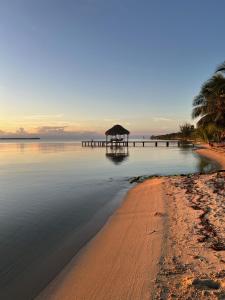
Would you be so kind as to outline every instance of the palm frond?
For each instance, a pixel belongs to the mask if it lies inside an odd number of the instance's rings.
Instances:
[[[202,116],[206,115],[208,113],[208,109],[207,106],[196,106],[198,107],[194,107],[192,111],[192,118],[194,119],[199,117]]]
[[[204,95],[200,93],[200,94],[196,96],[193,100],[193,106],[198,106],[203,104],[205,100],[205,99]]]
[[[207,124],[211,123],[222,126],[225,126],[225,100],[224,96],[225,92],[225,77],[219,73],[214,75],[202,85],[199,94],[195,97],[193,101],[193,105],[192,118],[196,118],[200,117],[200,119],[197,123],[198,126],[207,126]],[[225,61],[224,66],[225,68]]]
[[[215,73],[220,72],[225,72],[225,61],[217,67]]]
[[[204,115],[197,123],[197,126],[205,126],[209,124],[214,122],[213,117],[211,114],[206,114],[208,115]]]

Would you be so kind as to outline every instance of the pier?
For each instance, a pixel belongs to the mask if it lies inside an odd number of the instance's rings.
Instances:
[[[82,147],[136,147],[155,146],[153,147],[163,146],[167,147],[174,146],[180,147],[181,146],[181,142],[176,140],[177,141],[156,141],[146,140],[126,141],[114,141],[98,140],[96,141],[92,140],[88,140],[86,141],[82,141]],[[194,144],[191,145],[194,146]]]
[[[182,141],[178,140],[144,140],[146,139],[140,140],[129,140],[129,138],[130,132],[126,129],[120,125],[117,124],[112,127],[105,132],[106,139],[104,140],[90,140],[82,141],[82,147],[109,147],[113,148],[126,147],[139,147],[152,146],[154,147],[163,146],[167,147],[174,146],[180,147],[182,145]],[[194,146],[194,144],[189,144],[190,147],[190,145]]]

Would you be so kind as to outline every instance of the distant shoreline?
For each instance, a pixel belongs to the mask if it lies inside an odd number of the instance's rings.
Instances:
[[[25,138],[19,137],[10,137],[12,138],[8,137],[4,137],[2,138],[1,136],[0,140],[40,140],[40,137],[23,137]]]

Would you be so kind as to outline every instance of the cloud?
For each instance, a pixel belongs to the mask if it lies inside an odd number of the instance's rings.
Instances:
[[[68,126],[44,126],[37,128],[37,133],[40,134],[48,135],[49,133],[49,135],[56,134],[61,134],[65,133],[65,128]]]
[[[153,120],[155,122],[173,122],[174,120],[169,118],[161,117],[154,117]]]
[[[22,127],[17,129],[13,132],[3,131],[5,130],[0,130],[0,137],[8,138],[29,137],[39,137],[45,139],[49,138],[52,139],[56,138],[57,139],[85,139],[96,138],[100,138],[101,136],[98,132],[94,131],[78,130],[80,131],[72,130],[68,130],[70,129],[66,126],[43,126],[35,129],[33,133],[27,131]]]
[[[33,115],[25,116],[24,119],[33,120],[54,119],[59,119],[63,117],[63,114],[51,114],[53,115],[49,114],[35,114],[37,115]]]
[[[36,128],[37,135],[42,138],[60,138],[64,139],[69,138],[69,139],[73,138],[76,139],[89,138],[100,137],[98,133],[94,131],[70,130],[68,126],[44,126]]]
[[[33,137],[36,135],[32,133],[30,133],[27,131],[22,127],[21,127],[17,129],[13,132],[8,131],[0,130],[0,137],[10,137],[8,138],[15,137]]]
[[[21,135],[29,134],[25,129],[21,127],[22,128],[20,128],[16,130],[16,134]]]

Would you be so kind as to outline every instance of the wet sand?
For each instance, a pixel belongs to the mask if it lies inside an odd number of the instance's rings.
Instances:
[[[138,299],[225,299],[225,220],[224,216],[225,182],[224,172],[211,174],[182,176],[171,176],[151,179],[139,184],[129,191],[121,207],[117,210],[98,234],[87,246],[78,259],[74,259],[52,283],[41,293],[38,299],[70,300],[75,299],[111,299],[115,300]],[[196,151],[202,155],[218,162],[223,169],[225,165],[225,154],[213,149],[200,149]]]
[[[117,300],[122,299],[148,299],[152,296],[154,280],[158,271],[158,264],[161,254],[165,208],[164,206],[163,179],[153,179],[137,185],[129,192],[122,205],[112,216],[103,228],[89,244],[80,256],[78,260],[71,262],[67,268],[41,293],[38,299],[70,300],[79,299]]]

